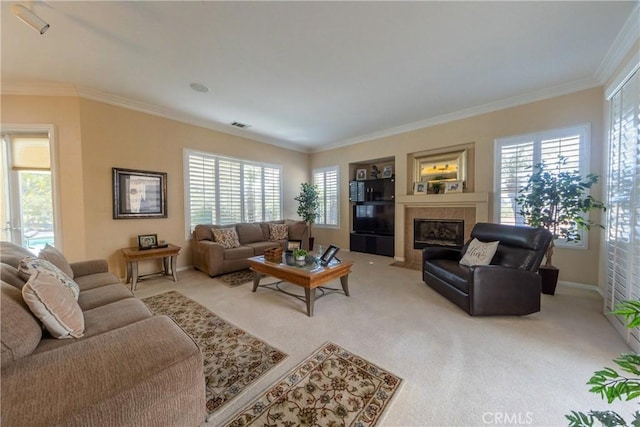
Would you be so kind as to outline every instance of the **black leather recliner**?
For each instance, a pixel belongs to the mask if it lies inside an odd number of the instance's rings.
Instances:
[[[473,316],[494,315],[526,315],[540,311],[541,279],[537,272],[552,237],[551,233],[543,228],[484,223],[477,223],[471,233],[471,239],[460,249],[437,247],[428,247],[423,250],[423,280],[428,285]],[[465,253],[470,242],[474,238],[484,242],[496,241],[500,242],[490,265],[467,267],[458,263]]]

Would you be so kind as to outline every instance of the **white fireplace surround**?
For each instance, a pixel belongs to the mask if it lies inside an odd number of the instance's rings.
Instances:
[[[489,193],[483,192],[476,192],[472,193],[429,194],[425,195],[401,195],[396,197],[395,222],[395,259],[401,262],[405,262],[405,224],[406,210],[409,208],[421,208],[425,207],[442,208],[464,208],[471,207],[475,208],[475,222],[489,222]]]

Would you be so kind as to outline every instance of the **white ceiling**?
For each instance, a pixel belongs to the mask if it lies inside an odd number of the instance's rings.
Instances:
[[[422,126],[449,117],[600,85],[603,62],[637,2],[633,1],[499,2],[220,2],[199,1],[23,2],[52,26],[42,37],[11,14],[11,2],[1,1],[1,72],[3,86],[36,87],[36,83],[51,82],[73,85],[82,96],[130,106],[303,151],[315,151]],[[193,81],[209,86],[211,92],[204,94],[189,89]],[[241,131],[228,125],[235,120],[252,126]]]

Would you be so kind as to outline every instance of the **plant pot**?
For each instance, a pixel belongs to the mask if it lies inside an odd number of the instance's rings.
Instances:
[[[541,291],[543,294],[554,295],[556,288],[558,280],[559,273],[559,269],[553,266],[541,266],[539,269],[539,274],[541,277]]]
[[[310,252],[313,251],[314,243],[315,238],[313,237],[309,237],[309,250]]]

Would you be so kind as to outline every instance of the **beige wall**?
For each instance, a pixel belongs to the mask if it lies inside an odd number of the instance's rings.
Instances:
[[[323,229],[315,226],[315,236],[321,244],[333,243],[344,248],[349,248],[350,216],[350,204],[348,200],[348,180],[353,179],[348,172],[350,163],[358,163],[371,159],[395,157],[396,195],[405,194],[409,181],[407,163],[407,157],[410,153],[475,142],[475,164],[473,168],[475,191],[493,193],[493,170],[494,140],[498,138],[587,123],[591,123],[591,171],[602,176],[603,130],[603,89],[600,87],[571,94],[413,131],[332,150],[316,153],[311,156],[311,168],[336,165],[340,167],[341,183],[340,229]],[[597,285],[598,277],[598,250],[600,242],[600,231],[592,231],[589,235],[589,246],[588,250],[557,249],[554,255],[554,264],[561,269],[560,280]],[[396,224],[396,236],[403,232],[405,224]],[[601,198],[601,189],[599,185],[592,193],[594,197]],[[405,250],[396,243],[396,255]],[[598,213],[594,218],[600,218]]]
[[[17,123],[55,124],[60,172],[63,248],[69,259],[107,258],[113,271],[123,276],[124,266],[118,248],[135,244],[137,234],[157,233],[159,238],[184,246],[178,261],[179,266],[191,265],[189,244],[184,231],[184,201],[182,154],[185,147],[241,158],[282,164],[284,172],[284,195],[285,217],[296,217],[296,204],[292,199],[298,194],[300,183],[309,179],[311,168],[335,165],[340,166],[341,192],[340,229],[314,228],[314,234],[320,244],[334,243],[343,248],[349,248],[350,210],[348,199],[349,164],[383,158],[395,158],[396,194],[405,194],[408,185],[407,154],[475,142],[474,183],[477,192],[493,192],[493,145],[496,138],[591,122],[591,166],[593,173],[602,174],[603,98],[602,87],[576,93],[354,145],[310,155],[151,115],[75,97],[2,96],[2,123]],[[112,220],[111,167],[168,172],[168,219]],[[592,284],[597,284],[599,231],[592,231],[588,250],[557,249],[554,262],[561,270],[561,280]],[[402,233],[405,225],[397,224],[397,232]],[[601,198],[599,186],[592,195]],[[396,246],[396,252],[405,250]]]
[[[191,265],[189,241],[185,236],[183,172],[183,148],[194,149],[234,157],[283,165],[284,189],[284,217],[297,218],[295,197],[299,192],[300,183],[309,179],[309,154],[302,153],[132,110],[74,97],[2,96],[2,123],[27,123],[54,124],[59,135],[58,150],[61,179],[61,199],[64,251],[70,260],[107,258],[112,272],[124,277],[124,264],[119,248],[136,245],[137,234],[157,233],[159,238],[183,246],[178,261],[178,267]],[[112,220],[112,167],[168,172],[168,219],[136,219]],[[157,270],[158,266],[141,264],[142,273]]]
[[[79,98],[74,96],[58,96],[54,97],[36,96],[5,96],[1,96],[2,108],[1,113],[2,125],[54,125],[55,141],[55,148],[57,152],[59,185],[58,192],[61,212],[60,225],[61,240],[56,243],[71,261],[85,259],[86,249],[84,198],[82,187],[83,178],[82,147],[80,124]]]

